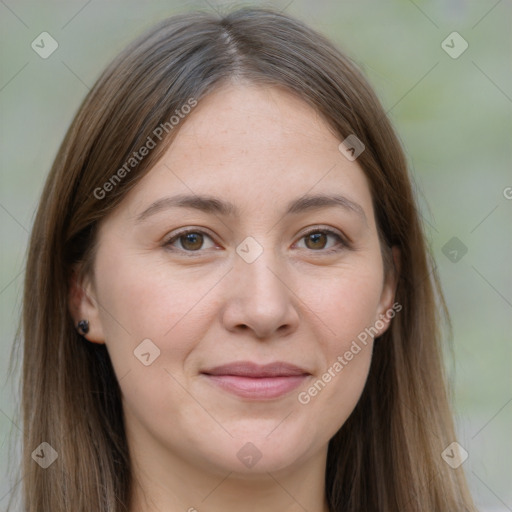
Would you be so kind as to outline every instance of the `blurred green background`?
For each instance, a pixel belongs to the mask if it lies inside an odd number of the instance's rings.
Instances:
[[[512,263],[512,4],[509,0],[471,1],[454,0],[422,2],[418,0],[368,1],[289,0],[272,2],[206,2],[93,0],[36,2],[0,0],[0,131],[1,176],[0,181],[0,315],[2,327],[0,369],[0,510],[6,508],[9,494],[19,489],[18,475],[13,472],[20,451],[19,364],[12,375],[8,374],[9,357],[20,312],[26,246],[40,192],[58,147],[82,99],[106,65],[130,40],[164,17],[194,9],[209,10],[247,5],[273,6],[303,20],[327,35],[359,64],[379,96],[397,130],[406,151],[422,211],[429,243],[437,264],[453,323],[454,358],[447,357],[447,368],[453,384],[453,400],[460,443],[470,454],[464,466],[475,500],[483,512],[512,510]],[[30,45],[41,32],[49,32],[59,46],[46,60],[40,57]],[[442,43],[455,30],[469,46],[457,59],[455,53],[464,42],[453,35]]]

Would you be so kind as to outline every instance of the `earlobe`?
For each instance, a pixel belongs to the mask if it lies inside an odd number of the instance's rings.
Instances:
[[[105,343],[98,305],[90,278],[87,276],[80,278],[79,268],[74,267],[69,284],[69,291],[68,306],[77,332],[90,342],[101,344]]]

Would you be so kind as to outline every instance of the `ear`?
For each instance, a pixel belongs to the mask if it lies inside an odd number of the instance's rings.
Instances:
[[[398,280],[400,274],[401,260],[400,249],[396,246],[391,247],[392,259],[392,268],[387,269],[385,274],[383,287],[375,320],[375,324],[379,331],[375,338],[379,337],[386,332],[389,327],[392,318],[402,309],[402,305],[398,304],[394,307],[395,301],[395,297]]]
[[[89,276],[82,276],[77,265],[73,269],[69,284],[69,290],[68,305],[75,327],[82,318],[89,321],[89,330],[87,334],[82,334],[88,341],[100,344],[105,344],[104,335],[99,312],[99,308],[92,281]]]

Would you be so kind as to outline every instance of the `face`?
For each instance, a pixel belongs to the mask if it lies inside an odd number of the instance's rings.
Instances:
[[[130,447],[161,461],[182,461],[225,475],[227,471],[246,474],[291,469],[326,454],[327,443],[353,411],[366,382],[374,343],[368,331],[379,336],[388,326],[395,281],[384,270],[369,185],[357,161],[350,161],[337,149],[341,141],[306,103],[280,88],[230,84],[202,99],[185,120],[169,150],[101,225],[93,276],[86,278],[72,305],[76,320],[86,317],[90,321],[89,341],[106,344],[121,390]]]

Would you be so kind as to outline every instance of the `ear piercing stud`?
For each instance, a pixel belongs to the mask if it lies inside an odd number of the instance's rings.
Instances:
[[[89,324],[88,320],[83,319],[85,320],[80,320],[78,323],[78,329],[82,331],[82,334],[87,334],[89,330]]]

